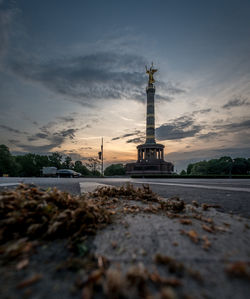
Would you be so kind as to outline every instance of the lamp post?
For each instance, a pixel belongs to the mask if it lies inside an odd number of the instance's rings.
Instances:
[[[102,151],[98,152],[98,157],[100,161],[101,159],[101,174],[104,175],[103,166],[103,138],[102,136],[101,150]]]

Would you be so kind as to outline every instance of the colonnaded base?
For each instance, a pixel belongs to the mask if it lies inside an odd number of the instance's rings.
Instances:
[[[147,143],[137,146],[138,152],[138,160],[134,163],[130,163],[126,164],[126,173],[129,175],[159,175],[172,174],[174,170],[174,165],[170,162],[164,161],[164,145],[160,144],[148,144]]]

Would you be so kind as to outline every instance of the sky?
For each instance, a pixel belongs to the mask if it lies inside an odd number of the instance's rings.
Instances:
[[[56,151],[83,162],[90,157],[97,157],[102,137],[104,138],[104,161],[106,166],[112,163],[124,163],[136,161],[137,155],[136,145],[145,142],[146,94],[147,76],[144,68],[153,61],[158,71],[155,75],[156,86],[155,102],[157,142],[165,145],[165,160],[174,163],[178,172],[192,162],[225,156],[240,157],[250,157],[250,0],[157,0],[153,1],[143,0],[132,1],[112,0],[76,0],[72,1],[60,0],[49,1],[27,0],[0,0],[0,143],[7,145],[13,154],[31,153],[46,154]]]

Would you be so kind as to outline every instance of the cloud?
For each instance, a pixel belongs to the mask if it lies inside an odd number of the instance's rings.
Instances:
[[[39,153],[48,152],[55,148],[60,148],[63,143],[68,139],[72,140],[73,141],[75,137],[75,133],[79,130],[74,128],[58,130],[53,132],[51,129],[52,125],[51,123],[50,123],[39,129],[42,131],[27,137],[28,142],[27,143],[21,142],[16,140],[12,140],[12,144],[13,143],[20,148],[26,151]],[[29,142],[35,142],[35,144],[30,144]]]
[[[92,106],[97,100],[110,99],[131,99],[139,101],[145,101],[145,93],[144,93],[147,77],[143,70],[147,60],[140,56],[131,54],[120,54],[109,52],[100,52],[98,53],[52,60],[47,62],[39,62],[33,58],[26,59],[19,57],[14,58],[9,63],[9,69],[16,74],[27,80],[33,81],[41,84],[52,91],[64,96],[66,100],[76,102],[86,106]],[[167,101],[173,100],[171,96],[185,91],[171,82],[157,82],[159,90],[157,98]]]
[[[197,138],[200,139],[205,140],[209,140],[213,138],[219,136],[217,135],[221,135],[217,132],[207,132],[209,133],[198,135]]]
[[[67,123],[71,123],[75,122],[75,118],[70,116],[60,116],[62,117],[58,117],[56,118],[62,122]]]
[[[10,36],[11,26],[13,22],[13,19],[17,11],[17,9],[12,5],[14,4],[6,1],[0,1],[0,59],[6,54],[9,42]]]
[[[0,129],[1,128],[4,130],[8,131],[12,133],[19,134],[26,134],[26,132],[23,132],[17,129],[15,129],[5,125],[0,125]]]
[[[113,141],[126,138],[128,137],[135,136],[143,134],[140,130],[136,130],[136,131],[129,133],[127,133],[123,135],[116,137],[112,138],[112,142]]]
[[[127,143],[131,143],[140,144],[145,142],[145,137],[135,137],[137,138],[130,139],[125,142]]]
[[[167,91],[169,95],[173,95],[185,93],[186,91],[186,90],[180,87],[176,84],[175,85],[172,81],[164,82],[163,83],[162,81],[157,83],[157,88],[161,91]]]
[[[194,124],[194,120],[192,117],[188,116],[183,116],[164,124],[157,128],[156,129],[155,134],[156,132],[156,138],[159,140],[174,140],[186,138],[195,136],[198,133],[205,127],[203,126]]]
[[[247,98],[244,98],[240,96],[235,98],[231,100],[230,100],[224,105],[221,107],[224,109],[230,109],[235,107],[248,106],[250,105],[250,103]]]
[[[92,147],[80,147],[79,150],[87,150],[94,149]]]
[[[248,120],[244,120],[240,122],[236,122],[222,125],[216,126],[214,127],[216,128],[222,130],[220,131],[229,132],[239,132],[241,130],[249,130],[250,128],[250,119]]]
[[[212,109],[211,108],[207,108],[207,109],[196,110],[191,113],[191,114],[189,115],[194,116],[198,114],[206,114],[212,111]]]

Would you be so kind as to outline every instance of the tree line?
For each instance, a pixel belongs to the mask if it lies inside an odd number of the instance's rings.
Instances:
[[[186,170],[182,170],[181,175],[236,175],[245,175],[250,174],[250,158],[237,158],[233,159],[229,156],[225,156],[218,159],[213,159],[206,161],[206,160],[194,163],[192,163],[188,165]]]
[[[22,155],[12,155],[9,150],[7,146],[2,144],[0,147],[0,176],[6,175],[11,176],[31,177],[32,176],[41,176],[41,171],[43,167],[55,167],[58,169],[71,169],[75,171],[80,173],[85,176],[101,176],[99,169],[100,162],[94,158],[89,158],[86,162],[85,166],[81,161],[77,161],[73,162],[71,156],[66,156],[65,158],[60,154],[58,152],[52,153],[49,155],[41,155],[37,154],[29,153]]]
[[[41,169],[44,167],[55,167],[58,169],[71,169],[82,174],[84,176],[101,176],[100,169],[100,160],[93,158],[89,158],[83,165],[82,161],[77,161],[73,162],[71,157],[69,156],[64,157],[57,152],[46,155],[42,155],[29,153],[22,155],[12,155],[7,146],[2,144],[0,147],[0,176],[6,175],[11,176],[29,177],[34,176],[41,176]],[[200,176],[207,175],[245,175],[250,174],[250,158],[237,158],[233,159],[227,155],[218,159],[213,159],[206,161],[207,160],[189,164],[186,170],[182,170],[181,175],[196,175]],[[105,169],[104,174],[106,176],[125,175],[125,167],[121,164],[112,164]]]

